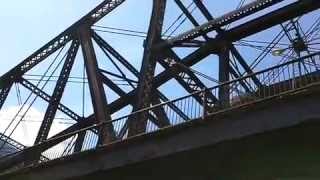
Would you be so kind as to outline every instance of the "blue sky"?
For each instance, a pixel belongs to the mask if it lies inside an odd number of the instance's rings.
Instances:
[[[23,1],[13,0],[11,1],[4,1],[0,7],[0,17],[1,23],[0,38],[2,43],[0,51],[1,57],[1,61],[0,74],[2,74],[21,61],[56,35],[62,31],[76,20],[78,19],[102,0],[37,0]]]

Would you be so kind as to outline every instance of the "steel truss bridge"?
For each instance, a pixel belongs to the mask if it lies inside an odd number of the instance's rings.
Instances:
[[[89,13],[6,73],[0,79],[0,109],[4,109],[11,102],[12,94],[16,93],[21,106],[19,110],[0,136],[2,149],[7,142],[18,150],[0,158],[0,167],[3,177],[22,171],[48,165],[55,162],[73,158],[105,149],[109,151],[117,145],[169,131],[179,131],[180,127],[191,126],[197,122],[218,121],[220,116],[248,107],[248,114],[255,112],[249,109],[256,104],[306,93],[317,93],[320,80],[320,33],[319,0],[258,0],[248,3],[241,2],[237,9],[217,17],[213,16],[205,1],[193,0],[189,6],[182,0],[172,0],[182,14],[178,19],[182,17],[193,25],[189,30],[167,35],[164,29],[168,2],[164,0],[153,0],[152,12],[148,29],[143,45],[143,57],[140,70],[112,46],[101,33],[107,28],[99,24],[107,15],[121,7],[125,0],[105,0]],[[21,122],[25,121],[26,115],[37,101],[44,101],[45,109],[38,132],[32,146],[23,145],[11,139]],[[84,98],[74,99],[75,103],[90,106],[93,110],[89,114],[78,112],[68,105],[63,100],[66,89],[73,79],[72,72],[79,60],[83,65],[83,76],[80,80],[88,89],[90,102],[85,102]],[[208,76],[196,69],[195,65],[213,56],[217,59],[216,77]],[[180,85],[187,94],[176,98],[170,98],[159,88],[173,79],[175,84],[171,90]],[[68,117],[70,124],[58,133],[49,134],[58,116]],[[116,73],[100,66],[100,62],[107,58],[115,67]],[[193,13],[196,8],[206,21],[201,24]],[[247,37],[263,37],[269,41],[248,40]],[[113,101],[108,99],[110,90],[117,94]],[[121,87],[114,78],[121,79],[127,87]],[[120,112],[129,105],[127,116]],[[253,51],[257,53],[255,57],[246,57]],[[255,49],[249,52],[241,49],[243,47]],[[277,63],[269,63],[271,58],[277,59]],[[24,98],[19,88],[23,88],[26,95]],[[134,31],[121,29],[127,33],[137,33]],[[163,68],[157,73],[157,65]],[[41,75],[29,75],[39,71]],[[188,53],[180,54],[181,49]]]

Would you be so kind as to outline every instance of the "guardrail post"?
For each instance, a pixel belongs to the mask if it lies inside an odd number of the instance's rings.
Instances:
[[[295,65],[293,62],[292,67],[292,90],[295,89],[296,83],[295,70]]]
[[[202,91],[203,99],[202,103],[203,109],[202,119],[206,119],[205,118],[207,114],[207,108],[208,110],[207,105],[208,107],[207,100],[207,92],[208,94],[207,90],[208,91],[205,87]]]

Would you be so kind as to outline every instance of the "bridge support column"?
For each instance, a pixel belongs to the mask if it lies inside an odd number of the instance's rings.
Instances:
[[[87,26],[83,26],[79,31],[80,40],[82,48],[84,60],[85,65],[88,78],[90,92],[94,111],[96,120],[99,123],[107,122],[111,120],[111,117],[107,107],[107,102],[105,93],[99,72],[98,64],[94,50],[93,44],[91,38],[91,33],[92,35],[91,29]],[[115,139],[115,135],[112,124],[105,125],[100,128],[99,136],[99,144],[105,144]]]
[[[219,82],[221,83],[228,82],[230,79],[229,75],[230,73],[230,63],[229,65],[230,60],[229,53],[230,53],[230,49],[227,43],[224,43],[220,49],[219,56]],[[221,86],[219,89],[219,99],[221,106],[228,106],[230,102],[230,89],[229,85],[224,85],[226,86]]]
[[[144,54],[142,63],[141,72],[139,79],[139,83],[137,88],[138,90],[136,96],[136,103],[133,108],[133,112],[145,108],[149,107],[153,98],[153,96],[156,94],[152,93],[154,90],[152,81],[153,81],[157,59],[159,56],[158,52],[152,51],[152,47],[161,41],[161,36],[164,17],[166,4],[166,0],[153,0],[153,9],[149,27],[148,34],[145,45]],[[139,134],[145,132],[147,124],[148,118],[147,119],[148,113],[146,112],[144,113],[139,113],[131,118],[129,118],[129,128],[128,135],[130,136]]]

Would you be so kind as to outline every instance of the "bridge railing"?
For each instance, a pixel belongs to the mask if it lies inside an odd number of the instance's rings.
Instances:
[[[99,126],[112,126],[116,135],[115,141],[120,141],[128,138],[128,130],[138,128],[130,126],[129,120],[135,120],[143,113],[148,115],[148,119],[144,131],[138,135],[150,133],[169,126],[173,126],[188,121],[182,117],[171,108],[169,104],[173,104],[177,107],[191,120],[203,118],[213,113],[217,113],[221,111],[254,102],[254,101],[261,100],[309,85],[309,84],[320,81],[320,53],[315,53],[286,63],[275,66],[253,74],[221,84],[211,88],[202,90],[186,96],[145,109],[136,112],[131,114],[100,125],[96,125],[87,129],[82,130],[83,142],[81,147],[77,146],[77,140],[80,136],[78,132],[68,139],[45,152],[43,155],[52,159],[66,156],[71,154],[96,148],[98,143],[98,136],[91,130],[95,129],[99,129]],[[167,124],[156,120],[154,112],[162,111],[166,117],[160,117],[169,121]],[[210,102],[206,95],[210,92],[220,100],[216,102]],[[194,98],[195,93],[204,98],[202,104]],[[262,84],[259,86],[252,80],[252,76],[256,76]]]
[[[320,81],[320,52],[308,55],[289,62],[272,67],[256,73],[252,74],[227,82],[221,84],[211,88],[202,90],[186,96],[167,102],[162,103],[152,107],[140,110],[129,115],[101,124],[96,124],[90,127],[62,136],[51,139],[33,147],[29,147],[21,152],[5,157],[8,159],[16,159],[12,157],[19,155],[29,162],[24,165],[38,163],[63,157],[73,154],[90,150],[95,149],[100,146],[99,139],[95,132],[102,128],[109,129],[113,128],[115,136],[109,143],[114,143],[128,138],[131,130],[139,130],[144,129],[137,136],[150,133],[165,128],[177,125],[188,121],[200,119],[216,113],[248,104],[299,89]],[[147,114],[147,120],[141,127],[140,123],[138,127],[132,126],[136,123],[130,123],[130,121],[135,121],[143,114]],[[181,110],[188,118],[182,117],[172,109],[169,104],[173,104]],[[40,153],[49,159],[40,161],[36,158],[28,161],[27,159]],[[218,101],[213,102],[207,98],[207,93],[211,93],[217,97]],[[197,101],[194,97],[195,94],[203,98],[202,102]],[[157,117],[153,112],[160,112],[163,117]],[[253,76],[257,77],[260,85],[253,81]],[[0,159],[0,171],[1,169],[1,163],[4,159]],[[134,139],[134,136],[129,137]],[[156,119],[162,119],[161,121]]]

